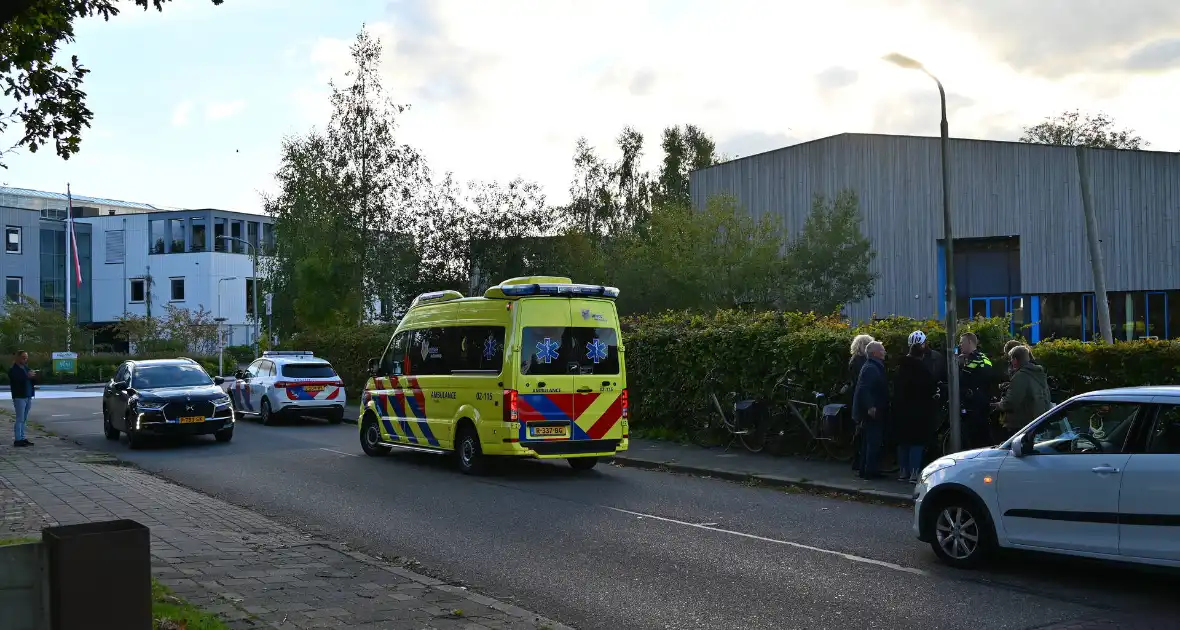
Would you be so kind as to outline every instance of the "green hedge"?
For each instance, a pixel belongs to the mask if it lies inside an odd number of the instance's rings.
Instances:
[[[109,380],[120,364],[129,359],[158,359],[175,358],[179,355],[173,353],[165,354],[141,354],[133,356],[117,354],[80,355],[78,359],[77,374],[55,374],[52,370],[52,361],[49,357],[35,354],[30,357],[30,367],[41,372],[39,384],[86,384],[103,382]],[[216,374],[217,366],[217,357],[191,357],[198,361],[210,375]],[[0,374],[0,385],[8,385],[8,363]]]
[[[308,351],[331,362],[349,391],[358,392],[362,389],[367,378],[367,365],[369,358],[381,356],[396,326],[387,324],[380,324],[334,329],[322,329],[312,332],[301,333],[280,345],[280,349]]]
[[[927,333],[933,346],[945,354],[945,332],[940,321],[891,318],[855,327],[840,320],[811,314],[733,311],[721,311],[710,314],[668,313],[627,318],[623,323],[634,430],[659,434],[679,433],[704,404],[703,385],[710,371],[716,371],[721,391],[740,391],[757,398],[769,399],[775,379],[790,370],[802,388],[835,394],[846,380],[851,338],[864,332],[883,342],[888,351],[887,369],[892,370],[906,350],[907,336],[917,328]],[[1107,387],[1180,383],[1180,341],[1135,341],[1106,346],[1056,339],[1036,345],[1034,357],[1046,368],[1059,394],[1074,394]],[[309,350],[333,363],[349,389],[359,390],[366,379],[367,359],[381,355],[394,327],[385,325],[319,331],[303,334],[284,345],[284,349]],[[962,323],[960,330],[975,332],[998,368],[1003,370],[1002,346],[1010,339],[1007,319],[979,319]]]

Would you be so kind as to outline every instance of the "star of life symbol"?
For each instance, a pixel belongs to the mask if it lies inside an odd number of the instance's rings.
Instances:
[[[559,357],[559,353],[560,343],[551,340],[551,338],[546,338],[542,341],[536,343],[536,356],[539,361],[546,364],[550,364]]]
[[[484,342],[482,355],[485,360],[491,360],[495,357],[499,350],[499,346],[494,336],[490,335]]]
[[[586,344],[587,351],[586,358],[597,364],[607,359],[608,354],[608,346],[596,337],[593,341]]]

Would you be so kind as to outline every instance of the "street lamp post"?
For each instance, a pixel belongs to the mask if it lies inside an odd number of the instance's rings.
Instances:
[[[252,299],[254,310],[255,327],[254,336],[254,354],[256,359],[260,356],[259,351],[260,325],[259,305],[257,298],[257,281],[258,247],[254,244],[244,239],[230,236],[223,236],[219,238],[229,241],[238,242],[250,247],[252,255]]]
[[[941,138],[942,204],[944,231],[945,285],[945,324],[947,340],[947,375],[952,451],[961,451],[961,416],[958,363],[953,351],[956,346],[957,324],[953,246],[953,236],[950,207],[948,155],[949,133],[945,90],[940,80],[919,61],[898,53],[890,53],[883,59],[902,68],[921,71],[935,81],[939,91],[941,108],[940,134]]]
[[[218,322],[218,328],[219,336],[218,340],[219,344],[219,360],[218,371],[220,376],[224,376],[223,358],[224,350],[224,333],[223,326],[226,318],[222,316],[221,309],[221,283],[226,281],[237,280],[236,276],[219,278],[217,288],[217,316],[214,320]]]

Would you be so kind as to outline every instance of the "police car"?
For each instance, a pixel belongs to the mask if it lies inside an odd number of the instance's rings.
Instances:
[[[308,416],[324,418],[334,424],[342,422],[346,403],[345,389],[342,381],[329,362],[305,351],[267,351],[245,369],[237,372],[235,381],[229,385],[228,392],[232,398],[236,417],[255,416],[264,424],[271,424],[281,417],[297,417]]]

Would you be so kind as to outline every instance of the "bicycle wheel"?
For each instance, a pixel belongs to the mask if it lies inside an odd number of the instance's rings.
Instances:
[[[760,418],[745,425],[738,424],[739,438],[744,447],[749,451],[753,453],[761,452],[766,444],[766,440],[768,427],[765,419]]]
[[[709,448],[719,446],[721,442],[721,438],[720,433],[714,424],[709,420],[709,416],[705,415],[703,420],[699,414],[690,427],[687,436],[690,442],[698,447]]]
[[[853,447],[850,441],[830,439],[820,439],[816,441],[821,442],[821,447],[827,459],[840,462],[850,462],[855,454]]]

